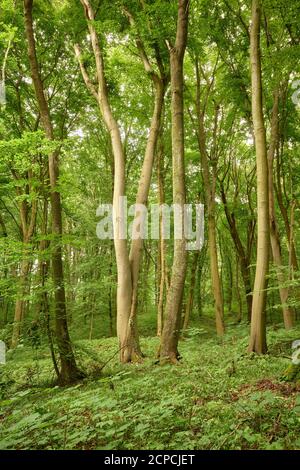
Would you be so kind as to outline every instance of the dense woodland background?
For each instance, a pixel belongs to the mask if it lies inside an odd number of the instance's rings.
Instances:
[[[0,366],[0,384],[3,426],[0,448],[220,448],[299,448],[299,365],[291,365],[292,341],[300,339],[299,241],[300,137],[300,2],[280,0],[23,0],[0,0],[0,338],[7,345],[7,364]],[[98,205],[116,202],[124,194],[130,204],[205,204],[205,240],[201,251],[186,251],[184,240],[134,240],[120,240],[118,212],[114,220],[114,240],[100,240],[96,234]]]

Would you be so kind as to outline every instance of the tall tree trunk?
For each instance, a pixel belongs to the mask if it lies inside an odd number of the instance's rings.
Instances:
[[[233,291],[233,271],[231,261],[231,254],[228,255],[230,256],[227,256],[225,255],[227,269],[228,271],[229,282],[229,286],[227,286],[228,291],[227,294],[227,304],[228,312],[230,313],[232,309]]]
[[[256,268],[253,297],[251,324],[251,331],[249,345],[249,352],[253,351],[259,354],[264,354],[267,350],[266,337],[266,300],[267,276],[269,268],[269,244],[270,240],[269,223],[268,177],[268,168],[265,123],[263,115],[262,92],[261,59],[260,52],[260,28],[261,6],[260,0],[252,0],[252,21],[250,39],[251,76],[252,92],[252,116],[254,129],[256,156],[257,180],[257,249]]]
[[[104,121],[110,135],[114,161],[114,183],[113,202],[114,212],[113,216],[114,240],[118,278],[117,297],[117,334],[119,339],[120,357],[121,362],[129,362],[140,358],[142,354],[140,349],[137,326],[137,290],[143,241],[141,237],[132,240],[131,249],[128,255],[127,242],[123,235],[122,222],[122,200],[125,195],[125,156],[120,134],[120,130],[111,108],[105,75],[103,56],[96,30],[93,23],[95,15],[89,0],[81,0],[88,23],[88,27],[95,59],[98,84],[98,90],[92,83],[82,61],[79,46],[75,44],[75,52],[79,62],[83,78],[87,87],[98,103]],[[143,204],[147,202],[150,186],[153,163],[159,131],[166,83],[164,77],[159,77],[152,69],[145,52],[141,41],[137,39],[137,46],[146,70],[153,80],[155,88],[155,104],[137,193],[136,204]],[[135,218],[140,211],[136,210]]]
[[[24,298],[27,292],[28,282],[28,277],[30,269],[30,262],[26,257],[28,256],[28,252],[23,253],[24,258],[21,263],[19,276],[18,277],[18,297],[16,301],[15,308],[13,330],[11,342],[11,348],[14,349],[18,344],[21,331],[21,326],[22,322],[25,312],[25,300]]]
[[[163,81],[157,79],[155,82],[156,89],[155,96],[155,103],[150,130],[148,138],[138,190],[136,200],[136,205],[146,205],[150,187],[153,164],[159,133],[162,113],[165,89]],[[128,346],[131,354],[136,351],[140,356],[139,344],[136,340],[138,336],[137,327],[137,297],[139,273],[144,240],[140,237],[132,240],[129,258],[131,268],[132,284],[132,298],[127,337]],[[135,217],[139,216],[139,209],[136,209]]]
[[[198,313],[199,317],[202,317],[203,313],[203,304],[204,304],[203,300],[205,296],[206,285],[205,268],[205,264],[207,252],[207,242],[204,242],[204,246],[202,248],[200,255],[200,259],[198,263],[197,278],[197,303]]]
[[[39,252],[40,258],[38,264],[38,274],[40,290],[36,307],[36,320],[39,324],[41,317],[45,324],[48,340],[50,352],[54,369],[59,381],[60,378],[60,373],[55,354],[52,329],[51,326],[51,320],[48,293],[46,283],[48,276],[50,263],[46,256],[45,252],[49,247],[50,243],[47,239],[48,231],[48,194],[44,196],[43,207],[43,212],[41,228],[41,235],[45,237],[40,241],[39,248]],[[48,176],[48,171],[46,171],[46,172]]]
[[[25,315],[26,305],[25,297],[28,293],[30,289],[29,286],[29,274],[31,270],[31,264],[29,259],[29,246],[35,229],[37,212],[37,200],[35,199],[32,201],[30,217],[29,219],[29,208],[26,201],[22,201],[19,208],[22,232],[23,236],[23,258],[21,262],[19,275],[18,278],[18,289],[17,298],[15,306],[14,321],[11,344],[11,348],[14,348],[18,345],[22,322]]]
[[[298,262],[297,257],[294,240],[291,236],[291,224],[289,219],[288,210],[284,202],[283,192],[282,185],[282,149],[280,152],[278,148],[276,162],[276,188],[275,186],[277,200],[278,204],[285,227],[289,248],[289,258],[291,267],[294,271],[298,271]],[[283,147],[283,143],[281,143],[281,147]]]
[[[245,290],[246,297],[247,311],[248,321],[251,322],[252,300],[251,270],[250,266],[251,262],[251,245],[250,248],[250,252],[244,248],[237,228],[236,221],[234,213],[230,213],[227,202],[227,198],[225,190],[222,181],[220,182],[221,192],[221,196],[224,207],[226,218],[229,226],[229,230],[236,249],[237,254],[239,258],[240,267]]]
[[[123,362],[130,360],[130,356],[127,345],[127,332],[131,306],[132,292],[132,282],[130,265],[127,246],[126,234],[122,233],[124,232],[123,219],[124,221],[122,206],[125,194],[125,156],[121,138],[120,130],[111,108],[104,70],[104,64],[102,52],[99,42],[97,33],[93,23],[95,19],[95,15],[90,3],[88,0],[81,0],[83,5],[88,25],[96,66],[98,85],[98,89],[92,84],[82,61],[79,46],[75,45],[75,51],[86,86],[97,101],[106,127],[109,132],[114,160],[113,218],[114,244],[117,269],[117,334],[119,342],[120,356],[120,361]]]
[[[0,305],[3,312],[3,325],[4,327],[7,323],[8,319],[8,312],[9,304],[5,296],[2,296],[0,291]],[[4,277],[5,281],[7,280],[8,276],[8,268],[6,265],[6,250],[4,247],[4,252],[2,253],[2,257],[4,265],[3,274],[4,272]],[[0,226],[2,230],[2,234],[0,236],[7,238],[8,234],[5,223],[0,212]]]
[[[295,253],[296,253],[295,249],[294,236],[295,214],[296,202],[294,199],[290,202],[290,216],[289,235],[288,239],[289,245],[289,261],[290,279],[293,279],[294,275],[294,271],[298,269],[298,265],[297,260]]]
[[[218,252],[216,236],[215,206],[215,200],[209,195],[208,208],[208,235],[209,245],[210,261],[211,277],[213,294],[215,303],[216,323],[216,330],[218,335],[221,336],[224,334],[224,311],[222,291],[221,282],[219,271],[218,260]]]
[[[51,202],[52,224],[52,234],[55,238],[53,242],[52,251],[52,263],[53,281],[55,289],[55,320],[56,336],[59,352],[61,365],[59,381],[62,384],[67,384],[75,381],[79,378],[80,373],[77,367],[68,331],[63,269],[61,239],[62,235],[62,215],[60,195],[57,190],[57,186],[59,175],[58,156],[58,152],[54,151],[48,156],[50,186],[51,190],[50,197]],[[33,4],[33,0],[24,0],[25,23],[25,27],[28,44],[28,55],[33,83],[41,117],[41,122],[47,137],[50,141],[54,140],[53,128],[52,126],[48,104],[46,100],[36,54],[36,48],[33,27],[32,8]]]
[[[199,256],[199,251],[198,251],[194,253],[191,271],[190,287],[189,291],[188,296],[185,313],[184,317],[183,330],[187,330],[189,323],[191,314],[193,309],[194,301],[194,297],[196,278]]]
[[[215,191],[216,177],[215,173],[210,177],[208,157],[206,146],[206,138],[204,124],[204,114],[200,107],[200,79],[198,65],[196,65],[197,81],[197,104],[198,126],[199,126],[197,134],[200,153],[203,178],[208,221],[208,241],[212,289],[214,300],[215,310],[216,330],[218,335],[221,336],[224,334],[224,310],[220,274],[219,275],[218,256],[218,252],[216,234],[215,203]]]
[[[110,336],[113,336],[114,327],[113,326],[114,322],[113,321],[114,317],[113,306],[113,258],[113,243],[109,248],[109,254],[110,258],[109,263],[109,277],[110,281],[109,284],[108,303],[109,323],[109,330]]]
[[[292,308],[287,305],[289,293],[289,289],[283,285],[287,280],[286,276],[284,275],[281,251],[280,237],[276,218],[274,194],[273,173],[273,164],[275,151],[278,141],[278,129],[279,95],[279,90],[276,90],[274,94],[274,101],[272,113],[271,130],[271,138],[267,156],[268,160],[269,205],[270,231],[270,235],[271,245],[274,263],[275,264],[281,302],[285,327],[287,330],[293,326],[294,318],[294,312]]]
[[[243,315],[243,304],[241,295],[240,290],[240,259],[237,253],[236,254],[236,277],[235,275],[236,281],[236,295],[238,303],[238,311],[237,320],[238,324],[242,319]],[[250,310],[250,314],[251,316],[251,312]]]
[[[38,322],[42,314],[48,311],[48,293],[45,285],[48,276],[49,266],[49,262],[45,258],[45,252],[49,246],[49,242],[46,237],[48,233],[48,196],[45,196],[43,203],[43,210],[41,228],[41,233],[45,238],[40,241],[39,246],[39,256],[37,274],[38,272],[38,285],[40,286],[40,290],[37,301],[36,308],[36,318]]]
[[[180,331],[181,316],[181,312],[187,261],[186,243],[184,233],[184,206],[186,201],[185,186],[184,149],[184,119],[183,86],[184,81],[183,74],[183,64],[188,32],[189,0],[178,0],[178,10],[177,29],[175,46],[170,46],[170,56],[171,86],[172,96],[171,101],[172,123],[172,154],[173,176],[173,202],[179,206],[182,210],[181,219],[181,239],[174,239],[174,253],[170,285],[168,292],[165,313],[165,321],[161,338],[160,357],[161,363],[167,362],[176,363],[178,358],[178,343]]]
[[[163,223],[163,216],[160,212],[159,227],[159,244],[158,248],[159,256],[159,268],[158,272],[159,276],[158,297],[157,308],[157,336],[161,337],[162,332],[163,328],[164,308],[164,302],[165,292],[167,292],[168,285],[167,274],[166,247],[164,236]],[[165,203],[164,187],[163,168],[163,161],[164,153],[163,145],[161,145],[157,153],[157,169],[158,191],[158,203],[160,207]]]

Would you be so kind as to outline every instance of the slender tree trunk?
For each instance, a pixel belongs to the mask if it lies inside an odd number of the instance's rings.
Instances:
[[[191,313],[193,310],[194,301],[194,297],[196,278],[199,257],[199,253],[198,251],[194,253],[193,261],[191,271],[190,287],[189,291],[188,296],[185,313],[184,317],[183,330],[187,329],[189,324]]]
[[[164,237],[162,214],[160,212],[159,227],[159,245],[158,249],[159,253],[159,290],[157,308],[157,336],[161,337],[163,327],[164,309],[164,302],[165,292],[167,291],[166,286],[167,281],[166,280],[167,273],[166,264],[166,245]],[[165,203],[164,189],[163,168],[163,164],[164,150],[162,144],[157,153],[157,169],[158,191],[158,203],[160,207]]]
[[[250,269],[251,249],[246,251],[242,243],[237,227],[234,213],[230,213],[227,203],[227,199],[225,191],[221,181],[221,196],[224,206],[225,213],[226,217],[228,223],[231,236],[234,243],[239,260],[240,264],[242,277],[244,285],[246,297],[247,311],[248,321],[251,322],[252,300],[251,270]]]
[[[109,326],[110,336],[113,336],[113,316],[114,318],[113,309],[113,277],[112,279],[113,273],[113,255],[112,251],[114,246],[110,246],[110,252],[109,273],[110,285],[109,289],[108,298],[109,319]]]
[[[280,237],[276,218],[274,194],[273,173],[273,164],[275,151],[278,141],[278,132],[279,92],[277,89],[274,95],[274,101],[272,113],[271,132],[271,138],[268,153],[268,159],[269,205],[270,231],[270,236],[272,252],[277,275],[280,297],[282,306],[284,323],[287,330],[293,326],[294,318],[294,312],[292,308],[287,305],[289,293],[289,289],[283,285],[287,280],[286,276],[284,275],[281,251]]]
[[[41,234],[46,237],[40,241],[39,250],[41,258],[39,259],[38,272],[40,291],[36,308],[36,321],[40,323],[41,315],[45,323],[49,346],[51,356],[54,369],[58,380],[60,379],[60,373],[55,354],[51,321],[49,301],[46,283],[49,271],[49,260],[44,258],[46,257],[45,252],[49,247],[50,243],[47,239],[48,229],[48,195],[46,195],[43,204],[43,213],[41,229]]]
[[[215,303],[216,323],[216,330],[218,335],[221,336],[224,334],[224,310],[220,274],[219,275],[218,256],[218,252],[216,236],[215,206],[215,200],[210,200],[208,204],[208,235],[209,245],[210,261],[211,277],[213,294]]]
[[[276,195],[278,204],[285,227],[287,239],[288,239],[289,251],[289,255],[290,265],[294,271],[298,271],[298,262],[297,257],[294,240],[291,236],[291,226],[288,213],[288,210],[284,203],[283,198],[283,193],[281,179],[282,179],[281,156],[281,152],[278,151],[276,161],[276,178],[277,182],[276,187]]]
[[[6,297],[1,295],[1,292],[0,295],[0,305],[2,309],[3,313],[3,325],[4,327],[7,323],[8,319],[8,309],[9,305],[7,300]],[[5,238],[5,240],[8,236],[8,234],[5,223],[0,212],[0,226],[2,230],[2,232],[1,236]],[[7,280],[8,276],[8,269],[6,265],[6,250],[4,247],[4,251],[2,254],[2,258],[5,266],[3,270],[4,272],[4,277],[5,281]]]
[[[94,308],[91,309],[90,318],[89,335],[89,340],[91,340],[92,339],[94,323]]]
[[[215,307],[216,329],[218,335],[222,336],[224,333],[224,311],[222,293],[218,262],[218,252],[216,236],[215,205],[215,196],[214,183],[211,184],[209,172],[208,159],[205,142],[205,135],[203,119],[203,115],[202,112],[199,116],[199,144],[202,166],[207,210],[208,224],[208,241],[212,289]]]
[[[18,289],[18,297],[16,301],[15,308],[13,330],[11,344],[11,348],[14,349],[18,344],[21,331],[21,326],[22,322],[25,312],[25,302],[24,298],[27,292],[28,281],[28,277],[30,269],[30,263],[28,259],[26,259],[26,251],[23,256],[25,256],[21,263],[19,276],[18,277],[19,288]]]
[[[216,330],[218,335],[222,336],[225,330],[224,325],[224,309],[221,284],[218,261],[218,252],[216,234],[215,203],[216,172],[213,168],[213,174],[211,179],[209,167],[209,159],[206,147],[206,137],[204,123],[204,112],[201,108],[200,97],[200,82],[199,65],[197,60],[196,65],[197,87],[197,104],[198,130],[197,134],[200,153],[206,204],[208,223],[208,241],[212,289],[214,300],[215,312]]]
[[[260,28],[261,6],[260,0],[252,0],[252,21],[250,39],[251,76],[252,90],[252,114],[254,130],[256,155],[257,179],[257,212],[258,216],[257,225],[257,249],[256,268],[253,297],[251,325],[251,331],[249,345],[249,352],[253,351],[259,354],[264,354],[267,350],[266,337],[266,300],[267,276],[269,268],[269,212],[268,189],[268,166],[267,157],[266,134],[263,114],[262,93],[261,61],[260,52]]]
[[[202,248],[200,255],[200,260],[198,264],[197,277],[197,301],[198,313],[199,317],[202,317],[203,313],[203,299],[205,295],[206,279],[204,275],[205,273],[205,264],[207,252],[207,244],[206,242]]]
[[[8,323],[8,319],[9,303],[5,300],[7,299],[4,299],[3,304],[3,326],[4,326]]]
[[[114,242],[118,277],[117,298],[117,334],[119,339],[120,355],[121,362],[127,362],[137,360],[142,356],[139,343],[137,324],[137,293],[139,273],[143,241],[141,237],[132,240],[131,250],[128,255],[127,242],[124,238],[122,224],[122,201],[125,195],[125,156],[119,128],[111,108],[105,75],[103,57],[97,33],[93,23],[95,15],[89,0],[81,0],[88,23],[89,31],[96,64],[98,89],[95,88],[90,79],[82,61],[79,46],[75,45],[75,51],[86,86],[97,101],[104,121],[110,135],[114,161],[114,186],[113,201],[114,213],[113,217],[114,233]],[[138,40],[137,45],[146,70],[150,74],[155,86],[155,102],[151,125],[146,148],[136,199],[136,204],[146,204],[149,192],[154,158],[159,131],[166,83],[163,76],[159,78],[153,71],[144,50],[142,42]],[[134,217],[138,215],[139,210],[137,210]]]
[[[171,101],[172,123],[172,154],[173,176],[173,202],[179,206],[182,210],[181,219],[181,239],[174,239],[174,253],[170,286],[168,292],[165,313],[165,321],[161,338],[160,357],[161,363],[167,362],[176,363],[178,358],[178,343],[180,331],[181,316],[181,312],[187,261],[186,243],[184,233],[184,206],[186,201],[185,186],[184,149],[184,122],[183,85],[184,81],[183,74],[183,63],[187,40],[189,7],[189,0],[178,0],[178,10],[177,29],[175,46],[170,46],[171,86],[172,96]]]
[[[290,204],[290,215],[289,236],[289,248],[290,246],[289,253],[289,263],[290,275],[290,279],[293,279],[294,271],[298,269],[298,266],[297,259],[294,254],[295,253],[294,233],[295,215],[296,201],[292,200]]]
[[[110,103],[104,69],[104,64],[102,52],[93,22],[95,18],[94,12],[88,0],[81,0],[83,5],[88,25],[96,66],[98,85],[98,89],[96,89],[90,80],[81,58],[79,46],[75,45],[75,51],[86,86],[97,101],[106,127],[109,132],[114,160],[113,218],[114,242],[117,270],[117,334],[119,342],[120,356],[120,362],[127,362],[131,359],[127,344],[127,331],[131,308],[132,290],[132,281],[130,265],[127,246],[126,234],[124,234],[124,224],[123,205],[125,194],[125,156],[118,124],[113,114]]]
[[[232,308],[233,292],[233,273],[230,255],[228,256],[224,255],[226,256],[226,264],[228,272],[229,284],[227,287],[228,291],[227,296],[228,294],[227,300],[227,304],[228,312],[231,312]]]
[[[153,164],[160,128],[165,89],[164,82],[157,80],[155,83],[156,87],[155,98],[155,103],[150,130],[141,174],[139,184],[136,200],[136,205],[146,205],[150,187]],[[143,240],[141,237],[132,240],[129,258],[131,268],[132,284],[132,298],[128,332],[127,333],[127,340],[130,350],[130,354],[135,352],[140,356],[141,354],[138,341],[136,341],[138,336],[137,327],[137,303],[138,283],[140,266],[143,247]],[[139,216],[139,209],[136,209],[135,217]]]
[[[240,258],[241,266],[241,271],[244,285],[245,289],[246,298],[247,310],[247,319],[249,323],[251,322],[252,308],[252,301],[253,297],[252,290],[252,285],[250,275],[251,277],[250,270],[250,262],[244,258]]]
[[[62,384],[67,384],[76,381],[81,375],[77,367],[68,331],[63,268],[61,240],[62,232],[62,215],[60,195],[57,191],[57,185],[59,176],[58,157],[58,152],[54,151],[48,156],[50,186],[51,190],[50,194],[52,218],[52,234],[55,238],[53,242],[52,251],[52,264],[53,280],[55,288],[55,314],[56,336],[59,351],[61,366],[59,381]],[[25,22],[25,27],[28,44],[28,55],[33,83],[41,117],[41,122],[47,137],[50,141],[54,140],[53,129],[48,104],[45,97],[42,80],[40,74],[36,53],[36,48],[33,27],[32,8],[33,4],[33,0],[24,0]]]
[[[18,295],[15,306],[14,321],[11,344],[11,348],[14,348],[18,345],[22,322],[26,312],[26,301],[25,299],[26,295],[30,289],[29,284],[29,274],[31,270],[31,264],[29,258],[29,248],[28,246],[32,238],[35,229],[37,210],[37,201],[33,200],[31,208],[30,221],[28,221],[29,212],[29,208],[26,202],[23,200],[20,204],[20,217],[23,236],[23,258],[20,267],[20,272],[18,278]]]
[[[238,313],[237,320],[238,324],[242,319],[243,315],[243,306],[242,299],[240,291],[240,259],[237,253],[236,255],[236,293],[238,304],[238,309],[239,307]],[[251,315],[251,310],[250,313]]]
[[[49,249],[49,241],[45,238],[40,241],[39,246],[39,251],[38,270],[37,268],[38,276],[38,283],[40,287],[40,291],[38,296],[38,300],[36,306],[36,316],[37,322],[41,315],[49,310],[47,306],[46,310],[44,306],[48,305],[48,294],[45,286],[48,275],[49,267],[49,263],[47,259],[45,259],[45,252],[48,247]],[[43,211],[41,229],[41,234],[46,237],[48,233],[48,200],[46,196],[43,203]]]

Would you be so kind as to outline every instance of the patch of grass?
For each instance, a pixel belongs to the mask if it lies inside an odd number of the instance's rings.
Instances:
[[[7,364],[0,369],[1,402],[0,407],[0,449],[152,449],[298,449],[300,445],[299,429],[300,415],[300,403],[297,384],[290,384],[280,380],[291,360],[287,357],[292,353],[287,345],[300,336],[300,328],[288,332],[282,329],[268,331],[269,354],[261,356],[246,353],[248,338],[248,327],[241,325],[228,329],[224,339],[208,338],[203,330],[191,329],[180,343],[181,362],[176,366],[160,366],[156,364],[156,352],[160,341],[156,338],[141,338],[141,344],[146,357],[142,363],[123,365],[118,364],[118,354],[111,358],[117,350],[116,338],[78,341],[75,345],[80,367],[84,368],[92,377],[70,388],[50,387],[54,377],[48,352],[42,349],[38,354],[27,348],[23,348],[9,357]],[[100,373],[101,365],[113,358]]]

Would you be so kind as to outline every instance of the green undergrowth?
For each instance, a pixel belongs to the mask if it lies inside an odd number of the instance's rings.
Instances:
[[[269,354],[262,356],[247,354],[248,328],[242,325],[228,329],[224,339],[207,338],[205,330],[193,328],[180,343],[181,362],[176,366],[158,366],[156,359],[158,338],[141,338],[142,350],[147,355],[141,364],[118,365],[117,342],[115,338],[75,342],[78,365],[89,374],[88,378],[72,387],[62,388],[53,386],[54,376],[48,351],[44,349],[33,350],[24,346],[8,354],[8,363],[0,368],[0,449],[152,449],[300,449],[300,403],[298,382],[286,382],[285,370],[291,365],[291,345],[293,340],[300,339],[300,328],[289,330],[268,328]]]

